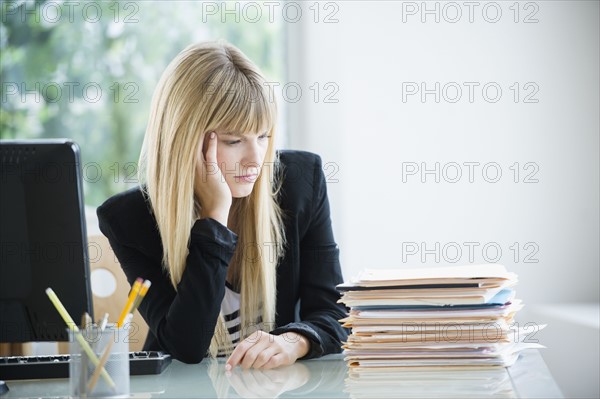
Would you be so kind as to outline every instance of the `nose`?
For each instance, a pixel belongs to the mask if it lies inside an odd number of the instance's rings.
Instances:
[[[257,140],[248,140],[247,146],[242,162],[243,172],[248,174],[259,173],[260,169],[263,159],[264,155],[264,151],[261,147]]]

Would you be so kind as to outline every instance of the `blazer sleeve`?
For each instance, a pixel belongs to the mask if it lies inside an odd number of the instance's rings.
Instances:
[[[348,334],[348,330],[342,327],[339,320],[347,316],[347,308],[338,302],[340,295],[336,288],[343,280],[339,259],[339,250],[333,235],[325,177],[322,168],[320,157],[315,156],[315,161],[308,173],[313,172],[313,189],[311,217],[306,232],[300,241],[300,307],[299,311],[300,321],[291,323],[273,330],[272,334],[280,334],[291,331],[305,335],[311,342],[311,347],[304,359],[313,358],[328,354],[341,352],[341,341],[346,341]]]
[[[106,235],[131,285],[138,276],[149,280],[153,283],[144,300],[139,306],[139,310],[161,347],[175,358],[185,363],[198,363],[206,356],[214,331],[224,293],[228,265],[233,255],[237,241],[237,235],[213,219],[201,219],[196,221],[192,228],[186,267],[176,291],[161,264],[161,260],[151,257],[133,243],[141,237],[130,237],[132,233],[124,233],[119,222],[99,208],[98,213],[101,231]],[[141,236],[148,233],[139,232]]]

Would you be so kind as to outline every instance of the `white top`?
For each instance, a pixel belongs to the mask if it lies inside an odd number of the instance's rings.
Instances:
[[[236,292],[230,284],[226,281],[225,294],[221,306],[221,313],[224,319],[226,328],[228,329],[229,336],[234,349],[240,341],[240,331],[241,327],[240,310],[240,300],[241,296],[240,293]],[[257,324],[249,326],[252,331],[248,331],[245,335],[249,335],[255,331],[263,328],[262,324],[262,316],[257,317]],[[217,356],[226,356],[225,352],[219,349]]]
[[[228,283],[226,283],[225,294],[221,306],[221,313],[223,316],[232,342],[235,348],[240,339],[240,293],[234,291]]]

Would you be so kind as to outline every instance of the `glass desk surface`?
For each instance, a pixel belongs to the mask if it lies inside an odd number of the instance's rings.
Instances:
[[[415,398],[563,398],[562,394],[537,350],[525,350],[513,367],[491,371],[470,372],[400,372],[389,375],[373,375],[368,378],[351,378],[342,355],[331,355],[318,359],[298,362],[293,365],[273,370],[242,370],[238,367],[228,374],[224,368],[225,360],[206,360],[196,365],[188,365],[175,361],[160,375],[132,376],[130,386],[131,398],[244,398],[248,397],[261,398]],[[49,379],[47,380],[7,381],[10,391],[0,398],[68,397],[68,379]]]

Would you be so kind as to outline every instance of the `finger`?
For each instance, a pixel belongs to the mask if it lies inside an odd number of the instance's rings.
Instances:
[[[255,360],[253,364],[252,365],[253,368],[258,369],[262,367],[264,365],[275,355],[279,352],[276,348],[272,346],[269,346],[263,350],[257,355]]]
[[[254,364],[257,358],[260,354],[267,346],[261,343],[263,342],[259,342],[251,348],[245,352],[243,357],[240,362],[240,366],[244,369],[250,369]]]
[[[285,365],[289,364],[288,362],[288,358],[282,353],[277,353],[276,355],[272,356],[268,362],[264,364],[262,368],[266,370]]]
[[[208,146],[208,143],[210,138],[211,132],[208,132],[204,134],[202,138],[202,142],[200,148],[199,147],[197,158],[201,161],[205,161],[205,157]]]
[[[240,366],[244,369],[248,369],[252,367],[261,353],[267,349],[270,345],[269,339],[269,335],[265,333],[259,335],[259,340],[251,347],[246,351],[241,361],[240,362]]]
[[[244,357],[247,351],[259,342],[261,336],[253,334],[253,335],[241,341],[236,347],[233,351],[226,363],[226,370],[230,370],[237,366]]]
[[[225,366],[226,370],[231,370],[238,365],[240,361],[243,357],[245,352],[248,348],[244,347],[243,342],[239,344],[236,347],[233,351],[227,361]]]
[[[217,158],[216,154],[217,150],[217,146],[216,133],[214,132],[209,132],[206,136],[203,147],[203,155],[206,163],[217,163]]]

